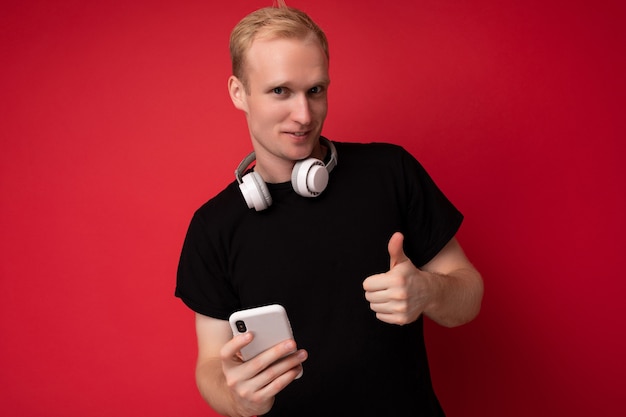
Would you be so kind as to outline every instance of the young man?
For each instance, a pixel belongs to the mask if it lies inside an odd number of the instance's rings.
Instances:
[[[196,329],[199,349],[196,376],[200,393],[216,412],[229,416],[271,415],[276,416],[444,416],[432,387],[423,337],[423,315],[447,327],[470,322],[479,312],[483,289],[481,277],[465,256],[455,236],[463,218],[413,157],[397,145],[331,142],[321,135],[327,111],[329,53],[325,35],[305,13],[282,5],[252,12],[237,25],[231,35],[232,74],[227,83],[233,104],[245,114],[254,151],[236,170],[236,180],[196,211],[188,229],[179,264],[176,293],[196,314]],[[276,303],[284,305],[289,315],[295,339],[282,342],[244,363],[238,352],[254,338],[249,334],[233,337],[227,319],[234,310]]]

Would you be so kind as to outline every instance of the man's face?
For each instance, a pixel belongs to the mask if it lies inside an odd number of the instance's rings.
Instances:
[[[261,38],[254,41],[246,57],[246,70],[247,88],[245,92],[240,94],[240,103],[235,100],[235,105],[245,112],[254,148],[257,154],[257,161],[274,161],[278,163],[299,160],[309,157],[317,146],[327,112],[327,91],[329,83],[328,61],[324,52],[314,38],[304,40],[292,39],[265,39]]]

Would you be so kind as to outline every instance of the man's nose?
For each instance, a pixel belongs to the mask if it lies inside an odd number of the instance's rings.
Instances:
[[[309,101],[306,96],[297,96],[294,100],[292,111],[292,119],[302,125],[308,125],[311,121],[311,110]]]

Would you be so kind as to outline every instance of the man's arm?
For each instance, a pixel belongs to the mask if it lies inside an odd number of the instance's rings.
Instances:
[[[420,269],[425,272],[430,274],[430,286],[432,294],[424,312],[430,318],[441,325],[452,327],[464,324],[474,319],[478,314],[480,310],[484,288],[482,278],[480,274],[469,261],[457,240],[453,238],[434,258]]]
[[[368,277],[363,284],[371,309],[376,312],[379,319],[389,323],[403,325],[417,320],[422,313],[439,324],[449,327],[461,325],[474,319],[479,312],[483,294],[483,282],[479,273],[466,257],[458,241],[454,238],[430,261],[421,268],[417,268],[403,252],[403,234],[395,233],[389,241],[390,268],[388,272]]]
[[[223,415],[234,417],[248,417],[267,413],[273,405],[275,395],[296,378],[302,369],[300,365],[308,356],[305,350],[296,350],[296,344],[292,339],[282,342],[244,363],[241,359],[239,352],[241,348],[251,342],[254,335],[247,333],[233,337],[228,321],[196,314],[196,331],[198,342],[198,359],[196,367],[196,382],[201,395],[214,410]]]
[[[234,402],[227,387],[220,357],[220,350],[232,337],[232,333],[228,322],[224,320],[220,320],[199,314],[196,314],[196,330],[198,345],[198,358],[196,368],[196,381],[200,394],[211,407],[220,414],[234,416],[235,411],[233,406]]]

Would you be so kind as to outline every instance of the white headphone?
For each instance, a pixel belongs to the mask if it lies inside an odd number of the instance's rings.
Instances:
[[[323,137],[320,137],[321,142],[327,146],[331,152],[331,158],[326,165],[321,160],[311,157],[297,162],[292,170],[291,182],[293,188],[297,194],[306,197],[316,197],[326,188],[329,178],[329,174],[337,164],[337,154],[334,144],[329,140]],[[249,208],[253,208],[257,211],[263,210],[269,207],[272,203],[272,198],[264,181],[260,175],[253,171],[242,177],[245,170],[256,158],[255,152],[251,152],[239,165],[235,171],[235,175],[242,194]]]

